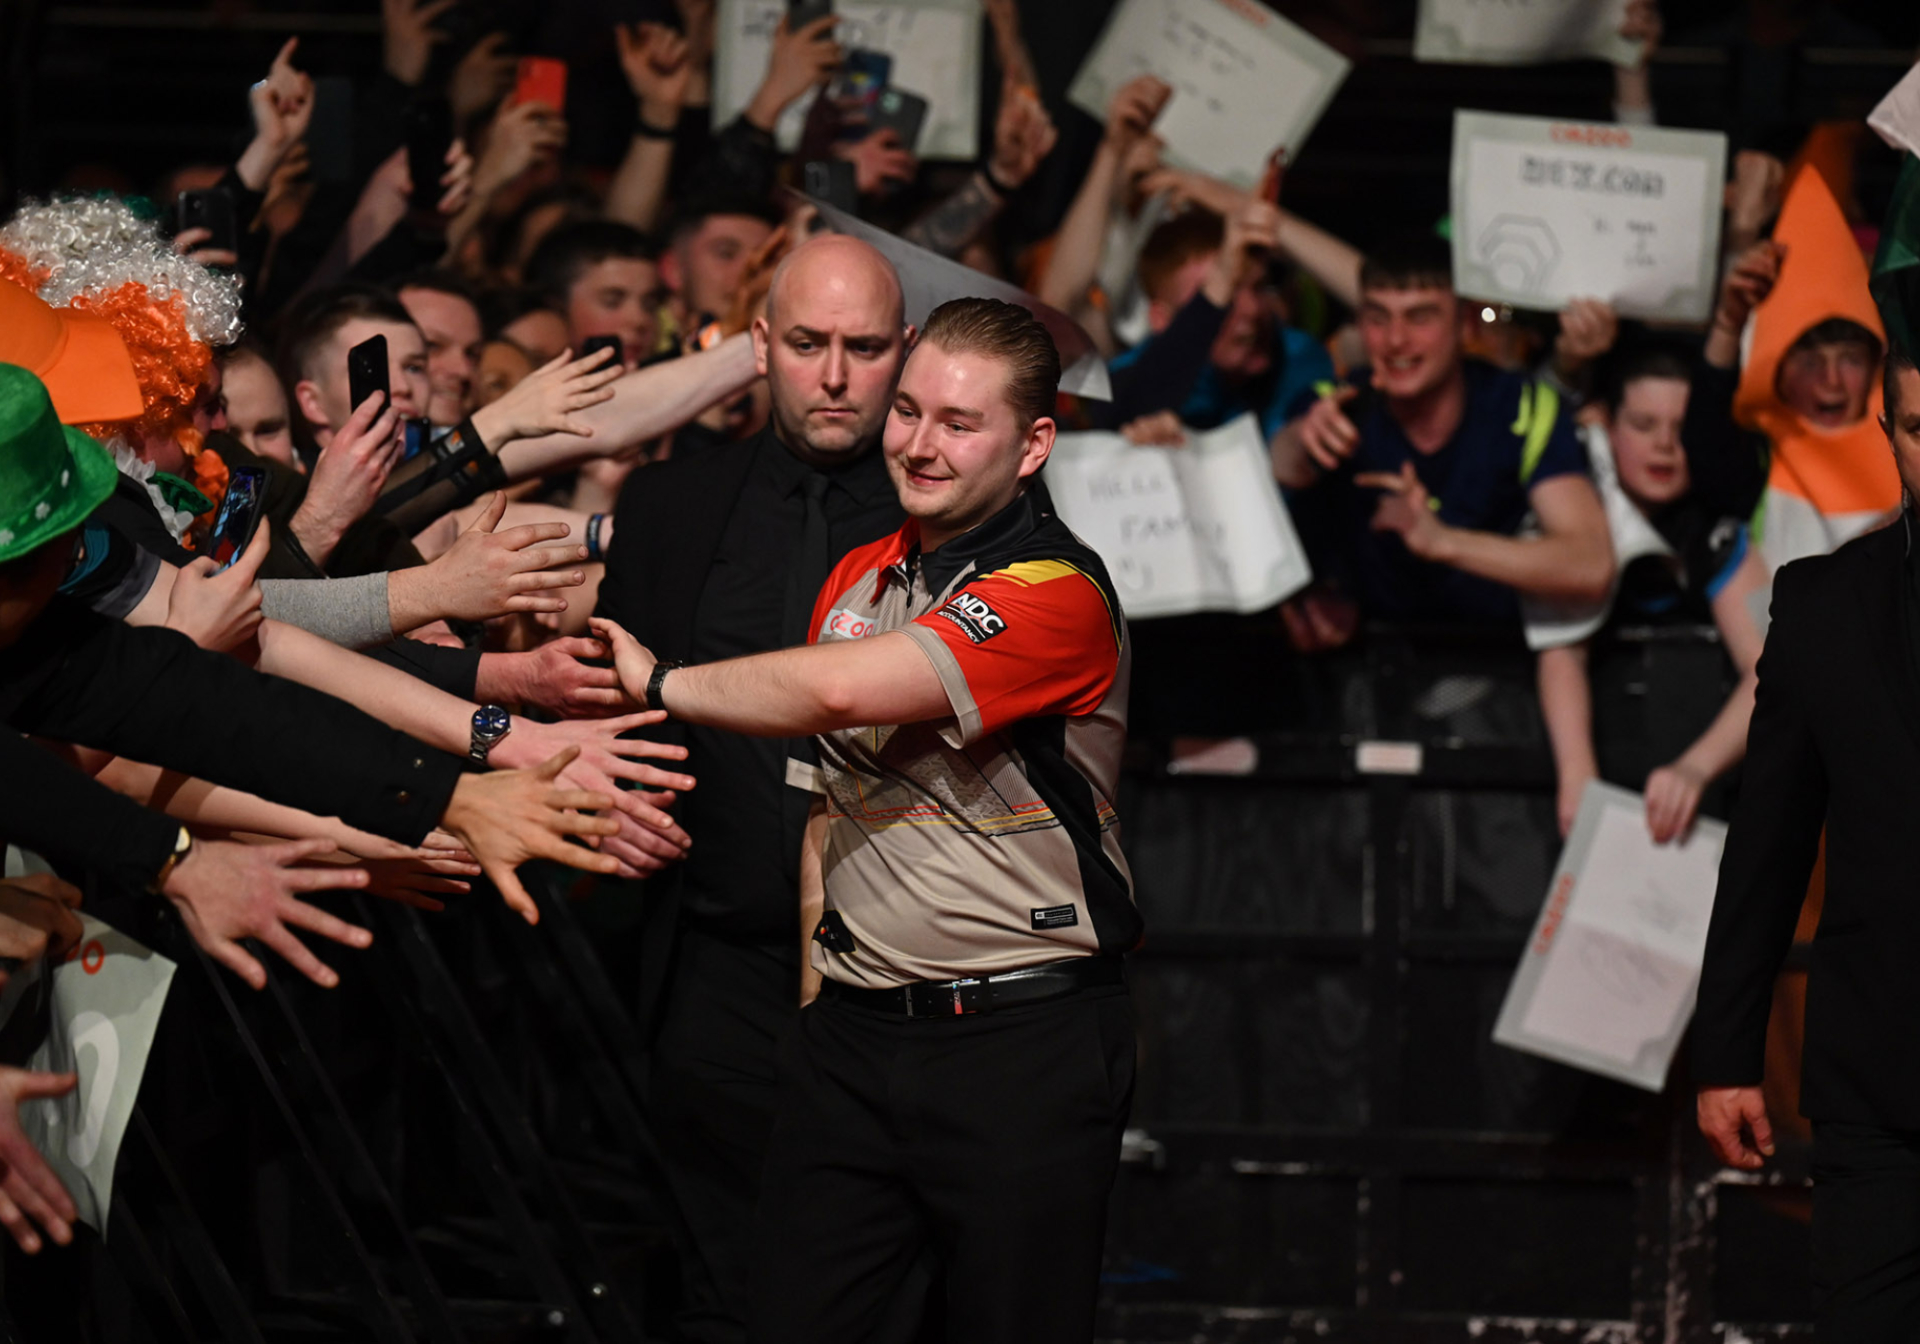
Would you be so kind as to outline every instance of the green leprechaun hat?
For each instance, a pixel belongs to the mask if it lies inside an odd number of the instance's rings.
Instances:
[[[43,382],[26,368],[0,363],[0,564],[24,555],[78,526],[113,490],[119,474],[106,450],[80,431],[60,424]]]

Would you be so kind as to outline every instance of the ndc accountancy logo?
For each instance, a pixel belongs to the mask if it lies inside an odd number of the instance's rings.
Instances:
[[[953,597],[937,613],[952,622],[975,644],[981,644],[1007,629],[1007,622],[983,599],[974,593],[962,592]]]

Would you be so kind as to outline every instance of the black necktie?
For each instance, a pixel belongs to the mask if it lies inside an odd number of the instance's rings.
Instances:
[[[791,647],[808,642],[813,607],[830,571],[830,547],[828,525],[823,503],[830,478],[817,472],[808,472],[803,485],[804,519],[800,540],[789,565],[781,645]],[[797,860],[812,796],[797,787],[784,790],[782,813],[783,843],[789,862],[789,876],[797,875]],[[785,756],[810,767],[817,763],[817,751],[811,737],[786,740]]]
[[[828,476],[810,471],[803,484],[804,518],[800,541],[789,566],[781,645],[790,647],[808,642],[812,610],[830,569],[829,529],[823,501],[830,482]]]

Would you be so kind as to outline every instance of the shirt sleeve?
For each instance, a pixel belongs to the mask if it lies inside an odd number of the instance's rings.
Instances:
[[[956,747],[968,745],[1028,717],[1085,715],[1096,710],[1111,689],[1119,664],[1122,637],[1117,614],[1101,586],[1083,571],[1063,560],[1031,560],[1008,566],[967,583],[938,608],[903,629],[933,661],[953,709],[955,728],[942,733]]]
[[[1553,422],[1536,454],[1530,441],[1523,444],[1523,483],[1529,489],[1557,476],[1576,474],[1591,475],[1590,466],[1585,449],[1575,431],[1574,421],[1566,404],[1561,402],[1557,405]]]

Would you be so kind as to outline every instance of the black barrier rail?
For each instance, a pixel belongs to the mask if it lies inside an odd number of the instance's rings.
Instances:
[[[1552,765],[1525,649],[1452,631],[1374,630],[1356,651],[1291,663],[1266,684],[1296,705],[1248,707],[1264,728],[1245,737],[1136,741],[1120,810],[1149,935],[1131,970],[1143,1045],[1134,1121],[1111,1221],[1100,1338],[1118,1341],[1708,1341],[1745,1329],[1771,1339],[1806,1340],[1805,1153],[1788,1149],[1765,1185],[1719,1173],[1693,1128],[1684,1056],[1658,1098],[1492,1044],[1492,1023],[1558,857]],[[1711,630],[1629,629],[1595,647],[1591,663],[1602,776],[1633,788],[1704,729],[1734,683]]]

